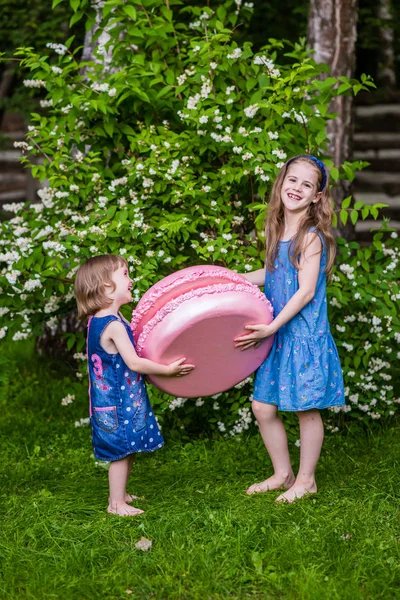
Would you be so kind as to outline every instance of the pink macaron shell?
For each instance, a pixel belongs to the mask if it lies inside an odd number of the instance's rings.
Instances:
[[[246,279],[241,275],[226,268],[208,265],[202,265],[185,268],[164,278],[155,284],[142,296],[133,313],[131,325],[135,340],[137,341],[146,323],[151,320],[158,311],[167,303],[171,300],[195,288],[205,287],[211,284],[234,282],[241,283],[248,283]]]
[[[169,377],[149,376],[149,380],[158,388],[175,396],[188,397],[208,396],[228,389],[240,382],[256,370],[265,359],[271,348],[273,341],[272,336],[261,343],[259,347],[242,351],[234,346],[234,338],[246,332],[245,325],[271,322],[273,317],[268,305],[247,286],[238,286],[241,290],[235,289],[235,284],[210,286],[205,290],[193,290],[183,302],[173,301],[163,308],[165,314],[154,317],[147,330],[143,332],[139,341],[141,347],[141,356],[166,365],[185,356],[186,362],[194,364],[195,368],[190,374],[183,377]]]

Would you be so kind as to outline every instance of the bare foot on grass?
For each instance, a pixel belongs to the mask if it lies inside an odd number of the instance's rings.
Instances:
[[[308,484],[296,483],[285,492],[276,498],[276,502],[288,503],[292,503],[296,500],[308,495],[313,494],[317,492],[317,487],[315,481]]]
[[[121,503],[109,504],[107,511],[109,514],[113,514],[121,516],[137,516],[144,513],[144,511],[135,507],[131,506],[125,502]]]
[[[292,487],[295,481],[295,478],[293,472],[287,476],[280,476],[275,474],[270,477],[262,482],[253,484],[247,489],[246,494],[251,495],[257,493],[264,493],[270,491],[278,490],[283,488],[287,490]]]
[[[124,502],[128,504],[132,503],[135,500],[141,499],[140,497],[132,494],[126,493],[125,492]],[[110,503],[110,497],[109,500],[109,505]]]

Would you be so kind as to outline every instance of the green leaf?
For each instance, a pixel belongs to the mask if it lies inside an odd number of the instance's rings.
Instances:
[[[113,123],[109,122],[105,122],[104,124],[104,128],[106,132],[107,132],[110,137],[112,137],[114,131],[114,127]]]
[[[346,209],[349,208],[352,198],[352,196],[348,196],[343,200],[341,205],[342,209]]]
[[[110,206],[107,211],[107,219],[110,220],[114,217],[116,210],[117,207],[115,206]]]
[[[53,0],[52,5],[52,7],[53,9],[62,2],[65,0]]]
[[[246,81],[246,90],[249,92],[256,86],[257,82],[257,80],[253,78],[251,78]]]
[[[365,271],[366,270],[368,272],[370,271],[370,267],[369,264],[366,260],[363,260],[362,263],[361,263]]]
[[[136,20],[137,16],[137,13],[135,7],[131,5],[126,5],[128,6],[124,6],[123,10],[132,20]]]
[[[365,205],[362,209],[361,215],[362,213],[362,219],[365,220],[368,216],[370,212],[370,207],[369,205]]]
[[[224,22],[226,17],[227,12],[225,7],[223,6],[219,6],[217,10],[217,16],[220,21]]]
[[[159,91],[156,97],[158,99],[164,96],[173,89],[172,86],[165,86]]]
[[[70,20],[69,25],[71,27],[83,17],[84,13],[80,11],[78,11],[72,16]]]
[[[342,209],[339,214],[340,215],[340,219],[343,225],[347,225],[346,224],[348,220],[348,214],[347,210],[344,210]]]
[[[135,130],[130,126],[125,124],[123,124],[119,126],[120,131],[128,135],[132,135],[135,136],[136,134]]]
[[[73,347],[76,340],[76,336],[77,335],[73,334],[69,336],[67,342],[67,348],[69,351]]]
[[[339,87],[337,91],[338,96],[339,95],[343,94],[343,92],[351,88],[352,87],[350,83],[342,83]]]
[[[70,0],[70,3],[71,7],[75,13],[78,10],[80,3],[81,0]]]
[[[350,218],[353,225],[355,225],[358,219],[358,211],[354,210],[352,210],[350,214]]]
[[[334,181],[338,181],[339,177],[339,173],[338,168],[334,167],[333,167],[330,172],[330,176]]]

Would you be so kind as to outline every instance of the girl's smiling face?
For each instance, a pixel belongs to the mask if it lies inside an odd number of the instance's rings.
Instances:
[[[130,303],[132,300],[132,281],[129,275],[128,269],[125,264],[112,273],[112,280],[115,286],[115,290],[109,296],[114,300],[116,300],[122,304]]]
[[[317,170],[309,164],[303,161],[300,161],[290,164],[282,184],[281,193],[281,198],[285,211],[296,212],[306,212],[311,203],[319,202],[322,193],[319,191],[318,174]]]

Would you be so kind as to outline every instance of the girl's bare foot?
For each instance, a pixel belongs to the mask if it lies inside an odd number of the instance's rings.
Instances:
[[[106,511],[111,514],[115,514],[121,516],[136,516],[144,513],[144,511],[135,507],[130,506],[125,502],[120,503],[110,503]]]
[[[124,502],[128,504],[132,503],[134,500],[141,499],[140,497],[132,494],[126,493],[125,492]],[[110,497],[109,500],[109,505],[110,503]]]
[[[295,481],[294,473],[290,473],[292,474],[282,476],[275,474],[262,482],[253,484],[246,490],[246,494],[251,495],[255,493],[264,493],[270,491],[278,490],[282,488],[287,490],[292,487]]]
[[[276,502],[289,503],[293,503],[294,501],[303,497],[317,492],[317,487],[315,481],[307,483],[296,482],[288,490],[276,498]]]

